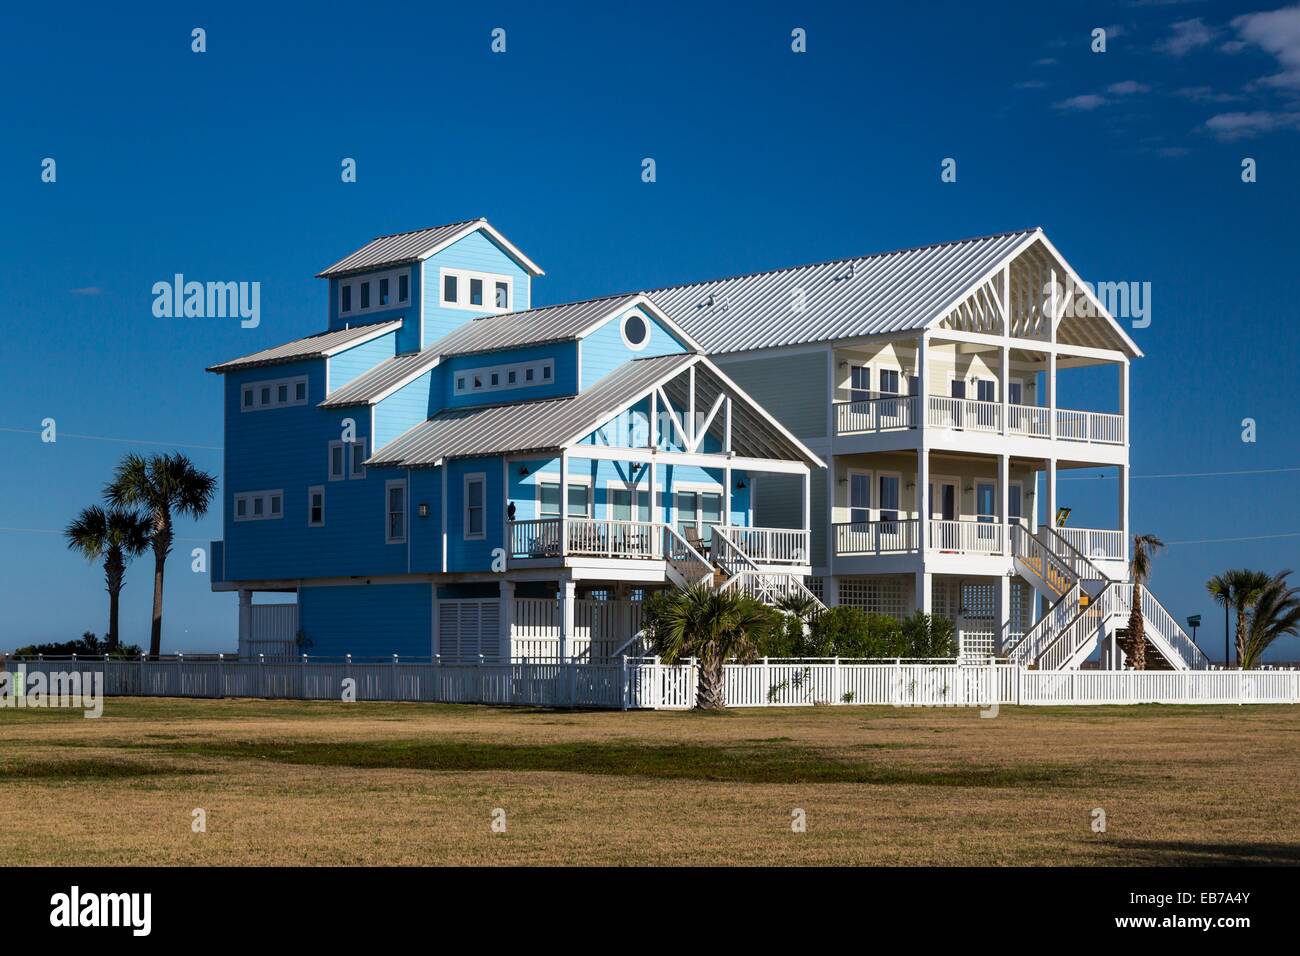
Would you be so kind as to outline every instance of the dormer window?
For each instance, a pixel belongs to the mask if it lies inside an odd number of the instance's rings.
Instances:
[[[441,272],[442,296],[441,306],[448,308],[470,310],[481,313],[507,312],[514,309],[513,280],[510,276],[464,270],[443,268]]]
[[[640,312],[631,312],[623,318],[621,326],[621,335],[625,345],[633,351],[638,351],[644,348],[649,341],[650,329],[648,322]]]
[[[410,277],[407,268],[378,274],[372,274],[361,277],[339,280],[339,315],[349,317],[363,313],[395,308],[408,305],[410,300]]]
[[[552,382],[554,378],[554,359],[538,360],[471,369],[456,374],[454,392],[459,395],[524,388]]]

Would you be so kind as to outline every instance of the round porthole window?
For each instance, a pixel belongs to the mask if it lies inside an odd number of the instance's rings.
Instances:
[[[641,350],[648,343],[650,335],[650,327],[645,317],[638,313],[634,312],[624,317],[621,329],[623,340],[630,350]]]

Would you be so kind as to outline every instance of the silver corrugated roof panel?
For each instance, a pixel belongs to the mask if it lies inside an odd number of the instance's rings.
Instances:
[[[401,319],[350,327],[309,336],[209,367],[206,371],[222,373],[241,368],[285,363],[315,357],[327,356],[400,328],[402,324]]]
[[[725,353],[859,337],[924,328],[950,308],[1006,256],[1039,232],[1036,228],[1014,232],[647,291],[646,295],[711,354]],[[794,306],[802,299],[802,311]]]
[[[377,237],[362,247],[318,273],[317,278],[326,278],[345,274],[356,271],[372,269],[416,260],[426,251],[446,241],[471,226],[479,224],[483,220],[467,220],[418,230]]]
[[[318,407],[333,408],[364,404],[380,399],[408,380],[412,380],[438,364],[439,354],[426,350],[421,352],[398,355],[388,359],[332,392]]]
[[[617,368],[580,395],[547,400],[444,411],[413,428],[375,452],[367,464],[379,467],[412,467],[431,466],[445,458],[470,457],[557,449],[588,428],[595,428],[653,387],[656,382],[681,370],[699,358],[690,353],[634,360]]]
[[[429,350],[445,356],[467,354],[571,340],[599,320],[630,305],[641,297],[633,293],[575,302],[480,318],[463,324],[429,346]]]

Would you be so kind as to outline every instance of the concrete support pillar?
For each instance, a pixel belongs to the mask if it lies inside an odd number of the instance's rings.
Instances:
[[[252,636],[252,607],[251,598],[253,592],[249,589],[239,589],[238,594],[239,609],[238,616],[238,650],[241,656],[247,654],[249,647],[249,642]]]
[[[509,662],[512,656],[512,645],[515,602],[515,582],[503,579],[499,582],[500,608],[500,657],[503,662]]]
[[[915,573],[915,608],[928,614],[932,612],[932,575],[922,570]]]
[[[575,608],[576,592],[575,582],[570,578],[564,578],[559,581],[558,597],[560,608],[560,630],[558,656],[562,661],[567,661],[572,656],[571,647],[574,635]]]

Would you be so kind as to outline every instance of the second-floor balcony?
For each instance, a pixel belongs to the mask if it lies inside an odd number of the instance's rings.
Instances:
[[[753,564],[760,567],[784,566],[803,567],[810,563],[810,535],[808,530],[714,525],[708,527],[706,537],[697,537],[691,528],[679,530],[660,522],[570,517],[550,517],[510,522],[510,557],[511,561],[552,560],[576,557],[636,560],[663,560],[687,546],[707,557],[723,542],[737,549]]]
[[[920,521],[914,517],[890,520],[838,523],[833,525],[836,555],[844,557],[920,553]],[[998,521],[954,520],[932,519],[929,523],[927,550],[939,553],[1001,556],[1010,554],[1010,525]],[[1082,554],[1094,561],[1124,561],[1126,556],[1122,531],[1117,530],[1080,528],[1059,528],[1055,531]]]
[[[1013,435],[1047,439],[1053,437],[1051,408],[1036,405],[1007,404],[1005,424],[1003,420],[1003,405],[999,402],[931,395],[926,397],[924,423],[926,428]],[[922,424],[921,396],[885,396],[835,404],[835,434],[839,436],[862,435],[916,428]],[[1058,408],[1055,417],[1055,436],[1058,440],[1121,446],[1125,440],[1123,415]]]

